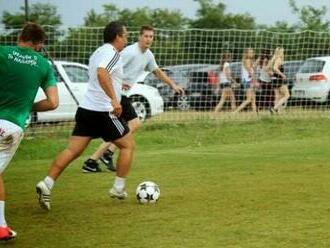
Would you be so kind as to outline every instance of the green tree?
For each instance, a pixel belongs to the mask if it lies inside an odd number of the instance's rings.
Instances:
[[[214,0],[194,0],[199,3],[200,7],[197,11],[197,19],[191,20],[190,24],[192,28],[211,29],[229,29],[233,28],[242,29],[254,29],[256,25],[254,18],[247,14],[228,14],[225,12],[226,8],[225,4],[221,2],[217,3],[217,4],[212,1]]]
[[[321,8],[316,8],[310,5],[304,6],[300,8],[297,5],[295,0],[289,0],[289,4],[294,14],[296,14],[300,21],[299,25],[298,23],[298,28],[302,31],[306,30],[317,31],[329,31],[330,29],[330,22],[326,20],[326,16],[327,10],[326,6],[322,6]]]
[[[34,3],[36,4],[32,4],[29,13],[29,21],[36,22],[42,25],[50,25],[56,27],[60,26],[62,24],[60,15],[57,14],[57,10],[56,6],[50,4]],[[20,7],[20,12],[15,13],[11,13],[7,11],[3,11],[2,23],[3,23],[6,29],[9,29],[21,27],[25,22],[25,16],[24,7]]]
[[[176,10],[174,11],[166,9],[160,9],[140,8],[133,10],[127,9],[118,9],[115,5],[111,4],[102,5],[104,9],[102,13],[98,14],[93,9],[87,13],[87,15],[84,19],[85,26],[101,27],[107,24],[108,22],[116,20],[122,21],[124,23],[129,27],[138,27],[146,24],[150,24],[157,28],[169,28],[176,29],[183,28],[187,22],[187,18],[184,17],[181,12]]]

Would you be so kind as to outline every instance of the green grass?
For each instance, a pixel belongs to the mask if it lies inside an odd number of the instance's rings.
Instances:
[[[53,158],[66,144],[66,135],[49,135],[45,137],[24,140],[15,158],[7,170],[5,176],[7,191],[6,214],[8,223],[18,231],[18,239],[7,246],[20,247],[158,247],[170,248],[175,247],[268,247],[330,247],[330,199],[330,162],[329,158],[330,142],[330,122],[325,118],[306,120],[261,118],[261,120],[247,121],[206,122],[173,124],[146,124],[136,136],[137,146],[133,168],[127,182],[129,197],[125,202],[108,198],[107,192],[112,184],[114,175],[108,172],[87,175],[80,172],[81,164],[101,141],[94,141],[85,153],[69,167],[57,182],[52,195],[52,210],[48,213],[39,209],[34,190],[35,184],[44,177]],[[160,201],[154,205],[147,206],[137,204],[134,195],[135,187],[143,180],[152,180],[160,184],[161,194]]]

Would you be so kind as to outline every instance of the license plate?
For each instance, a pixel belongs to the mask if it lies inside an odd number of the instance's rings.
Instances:
[[[305,97],[305,91],[303,90],[295,90],[295,96],[298,97]]]

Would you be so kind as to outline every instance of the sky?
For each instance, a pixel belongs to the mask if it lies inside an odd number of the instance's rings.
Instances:
[[[50,3],[56,6],[61,17],[64,26],[75,26],[82,25],[87,12],[92,9],[95,9],[97,13],[101,13],[103,9],[101,5],[111,3],[116,5],[119,9],[128,8],[133,9],[147,6],[151,8],[165,8],[173,10],[180,10],[185,17],[194,18],[199,5],[193,0],[110,0],[28,0],[30,5],[37,2],[44,3]],[[248,13],[255,18],[257,24],[262,24],[271,25],[278,21],[286,21],[290,24],[298,23],[298,18],[294,15],[292,13],[287,0],[221,0],[226,6],[226,13],[243,14]],[[24,5],[24,0],[0,0],[0,13],[1,17],[4,10],[11,12],[11,13],[19,11],[19,7]],[[314,7],[326,6],[328,8],[327,19],[330,19],[330,0],[296,0],[298,7],[307,5],[311,5]],[[214,2],[219,2],[219,0],[214,0]]]

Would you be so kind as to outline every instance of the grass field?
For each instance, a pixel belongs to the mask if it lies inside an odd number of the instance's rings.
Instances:
[[[6,213],[8,222],[18,233],[18,240],[6,245],[10,247],[115,247],[136,248],[154,247],[158,248],[219,247],[330,247],[330,159],[330,121],[326,118],[307,120],[263,118],[259,120],[240,122],[236,121],[169,124],[146,124],[136,136],[137,144],[134,165],[127,183],[129,198],[123,202],[108,198],[107,192],[112,184],[114,175],[109,172],[88,175],[81,173],[80,169],[83,161],[101,141],[94,141],[82,157],[73,163],[57,182],[52,195],[52,209],[49,213],[39,209],[35,194],[35,184],[45,176],[49,165],[56,153],[66,146],[66,135],[49,135],[45,137],[24,140],[15,158],[7,170],[5,176],[7,191]],[[160,184],[161,194],[160,201],[155,205],[148,206],[136,204],[134,193],[137,184],[145,180],[152,180]]]

